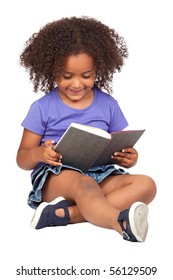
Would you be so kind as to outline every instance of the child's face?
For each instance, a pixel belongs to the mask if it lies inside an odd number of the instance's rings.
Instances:
[[[93,58],[90,55],[83,53],[76,55],[71,55],[67,58],[62,76],[56,82],[59,90],[59,94],[63,97],[67,99],[72,102],[81,101],[89,96],[92,92],[92,88],[94,84],[95,78],[95,67]]]

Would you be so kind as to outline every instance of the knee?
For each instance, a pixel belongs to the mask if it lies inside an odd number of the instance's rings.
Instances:
[[[145,195],[147,198],[147,202],[151,202],[154,198],[157,192],[157,189],[155,181],[150,177],[145,175],[142,175],[142,183],[144,184],[142,184],[144,188],[143,188]]]
[[[82,176],[79,181],[79,185],[80,185],[82,189],[86,190],[90,190],[91,188],[91,190],[97,188],[98,185],[97,184],[94,179],[88,176]]]
[[[98,184],[95,181],[95,180],[88,176],[83,176],[79,179],[78,184],[78,193],[80,193],[81,194],[90,192],[95,191],[99,188]]]

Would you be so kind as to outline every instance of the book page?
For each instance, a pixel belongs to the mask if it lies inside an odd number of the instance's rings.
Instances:
[[[111,135],[107,132],[99,128],[94,127],[81,124],[75,123],[71,123],[73,124],[69,125],[74,127],[90,133],[103,137],[109,139],[111,139]]]

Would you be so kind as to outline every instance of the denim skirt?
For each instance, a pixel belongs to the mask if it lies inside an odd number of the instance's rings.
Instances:
[[[104,180],[104,179],[110,175],[116,175],[127,174],[127,172],[121,168],[117,168],[116,165],[97,166],[95,167],[90,168],[87,172],[83,172],[79,169],[66,165],[58,166],[54,166],[45,164],[33,173],[31,175],[32,190],[29,194],[28,199],[28,205],[32,208],[36,209],[41,202],[42,200],[42,189],[47,177],[50,173],[57,175],[64,169],[69,169],[77,171],[86,176],[90,176],[91,177],[98,183],[99,183]]]

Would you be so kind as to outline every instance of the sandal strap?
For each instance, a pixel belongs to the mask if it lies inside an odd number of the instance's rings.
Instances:
[[[52,213],[54,217],[53,221],[55,222],[55,225],[59,225],[61,219],[62,222],[62,226],[63,225],[65,226],[69,224],[70,220],[70,216],[69,212],[68,207],[73,205],[75,204],[68,202],[70,201],[64,200],[63,200],[58,203],[58,208],[56,204],[53,206],[51,210],[54,213]],[[55,214],[55,210],[57,210],[58,209],[63,209],[64,211],[64,215],[65,213],[64,217],[59,217]]]
[[[38,229],[49,226],[65,226],[69,224],[70,222],[70,215],[68,209],[69,206],[74,205],[74,203],[68,202],[68,201],[64,199],[65,200],[60,201],[54,205],[50,204],[45,207],[42,212],[39,220],[36,227],[34,228]],[[63,209],[65,214],[64,217],[60,217],[55,214],[55,211],[58,209]]]
[[[135,236],[134,236],[131,230],[129,222],[129,209],[124,209],[126,210],[121,211],[119,215],[117,220],[119,223],[122,230],[123,239],[134,242],[138,241],[137,240]],[[123,222],[124,220],[126,223],[126,228],[124,227]]]
[[[61,225],[65,226],[69,224],[70,220],[70,216],[69,212],[68,207],[74,205],[74,203],[71,203],[66,200],[63,200],[58,203],[58,208],[57,205],[53,205],[53,207],[51,207],[51,210],[53,218],[52,223],[53,221],[53,225]],[[64,211],[64,215],[65,213],[64,217],[60,217],[55,214],[55,211],[58,209],[63,209]]]

